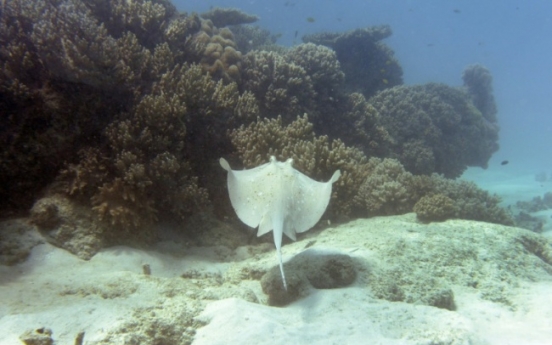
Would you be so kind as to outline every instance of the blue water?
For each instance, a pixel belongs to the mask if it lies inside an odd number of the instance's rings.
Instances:
[[[500,126],[500,149],[489,162],[489,169],[506,169],[519,172],[552,172],[552,157],[550,153],[552,130],[552,41],[549,37],[552,32],[552,1],[541,0],[521,1],[508,0],[492,1],[471,0],[453,1],[432,0],[426,1],[375,0],[371,1],[303,0],[252,0],[248,1],[230,0],[206,1],[200,0],[191,1],[175,0],[174,4],[182,11],[203,13],[211,7],[233,7],[261,18],[256,24],[263,28],[282,35],[277,44],[288,46],[301,43],[300,37],[305,34],[326,31],[341,31],[382,24],[390,24],[394,34],[383,42],[393,48],[404,71],[404,84],[417,84],[429,82],[442,82],[453,86],[461,85],[461,74],[466,66],[477,62],[485,66],[492,72]],[[502,160],[509,160],[509,165],[505,167],[499,165]],[[314,18],[314,22],[307,21],[308,16]],[[294,38],[296,30],[299,37]]]

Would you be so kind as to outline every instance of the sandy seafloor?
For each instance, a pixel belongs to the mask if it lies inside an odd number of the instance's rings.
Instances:
[[[178,243],[160,243],[156,249],[144,250],[121,247],[105,249],[88,261],[81,260],[65,251],[47,244],[35,246],[28,260],[15,266],[0,266],[0,344],[20,344],[19,337],[23,332],[44,327],[52,330],[55,344],[73,344],[77,333],[85,331],[84,344],[232,344],[535,344],[552,344],[552,273],[539,257],[519,244],[521,239],[534,236],[525,231],[492,224],[458,220],[426,225],[417,222],[414,214],[364,219],[312,230],[283,248],[284,260],[306,250],[317,252],[336,252],[350,255],[360,268],[356,281],[349,287],[327,290],[315,290],[308,296],[282,308],[267,306],[256,272],[262,272],[276,265],[276,256],[272,245],[243,246],[234,251],[217,248],[186,248]],[[376,298],[370,281],[395,263],[384,255],[390,252],[402,255],[401,250],[395,250],[398,242],[404,247],[404,254],[414,266],[404,268],[413,271],[423,284],[443,284],[453,290],[456,310],[452,311],[415,303],[393,302]],[[486,189],[504,196],[506,203],[529,199],[552,190],[552,182],[537,183],[533,174],[513,174],[504,169],[470,171],[464,176],[477,182]],[[442,271],[443,266],[463,272],[472,270],[481,276],[478,288],[467,286],[461,280],[447,282],[447,272],[438,277],[423,277]],[[462,259],[463,248],[477,254],[477,260]],[[543,236],[551,238],[550,221],[545,226]],[[144,275],[142,266],[147,264],[151,267],[151,275]],[[550,219],[550,211],[541,211],[537,216]]]

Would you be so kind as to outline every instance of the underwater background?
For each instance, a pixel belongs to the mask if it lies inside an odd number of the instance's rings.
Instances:
[[[552,133],[550,92],[552,45],[545,35],[552,29],[551,4],[542,0],[523,2],[513,0],[480,2],[476,0],[458,1],[349,1],[345,3],[337,1],[174,1],[175,5],[181,10],[205,12],[212,6],[239,8],[259,16],[258,25],[282,36],[277,43],[285,45],[299,44],[302,35],[323,31],[344,31],[367,26],[386,24],[391,26],[394,34],[384,41],[392,48],[404,71],[403,79],[406,84],[416,84],[434,82],[456,85],[460,84],[459,74],[467,65],[479,63],[489,68],[493,76],[493,85],[500,118],[500,150],[491,158],[490,165],[495,166],[505,159],[510,159],[513,164],[509,169],[522,172],[546,170],[550,173],[549,137]],[[293,37],[296,30],[299,37]]]
[[[368,338],[379,344],[493,345],[513,344],[552,345],[552,161],[550,155],[552,127],[552,40],[552,3],[545,1],[358,1],[6,0],[0,6],[0,339],[0,344],[336,344],[365,344]],[[272,172],[254,175],[270,162],[289,160],[286,179]],[[311,206],[308,217],[300,211]]]

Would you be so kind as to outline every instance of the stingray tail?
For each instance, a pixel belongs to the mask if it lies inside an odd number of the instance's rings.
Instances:
[[[283,232],[282,230],[283,224],[277,222],[273,222],[273,236],[276,249],[279,262],[279,263],[281,274],[282,279],[285,290],[287,291],[287,283],[285,277],[282,259],[281,248],[282,236]]]
[[[284,272],[282,260],[281,250],[279,248],[277,251],[279,262],[280,269],[283,283],[284,288],[287,292],[287,284]]]

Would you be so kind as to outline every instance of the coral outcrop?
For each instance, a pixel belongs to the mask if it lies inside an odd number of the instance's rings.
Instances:
[[[359,187],[358,192],[355,196],[354,200],[357,206],[361,208],[364,214],[371,216],[378,215],[386,215],[407,213],[411,211],[412,207],[419,197],[414,191],[414,183],[415,177],[411,173],[406,171],[402,165],[397,160],[391,159],[385,159],[371,158],[367,168],[368,172],[366,178]]]
[[[414,206],[413,210],[416,214],[419,220],[426,221],[440,221],[452,218],[455,216],[456,211],[454,201],[450,198],[442,194],[435,194],[433,195],[427,195],[422,197]]]
[[[290,118],[285,118],[287,124],[298,115],[302,114],[312,107],[315,100],[315,92],[311,78],[307,74],[304,68],[291,62],[286,61],[285,57],[275,52],[259,51],[252,51],[244,56],[242,81],[244,89],[253,93],[259,102],[260,111],[265,117],[290,116]]]
[[[316,94],[317,104],[322,107],[325,102],[336,95],[341,88],[346,74],[343,73],[335,51],[325,46],[308,43],[297,45],[292,48],[285,54],[286,60],[303,68],[312,81],[314,91]],[[320,105],[318,102],[324,102]]]
[[[326,134],[333,138],[340,138],[346,144],[357,148],[364,152],[367,157],[384,157],[388,156],[391,145],[393,141],[387,130],[380,122],[380,116],[376,108],[366,101],[363,95],[359,93],[352,93],[344,97],[338,97],[338,106],[326,111],[315,124],[317,133]]]
[[[513,219],[506,210],[498,206],[501,200],[497,195],[492,195],[478,187],[473,182],[450,180],[434,173],[430,176],[414,175],[406,170],[396,159],[385,159],[371,158],[363,168],[366,178],[358,188],[358,192],[354,197],[354,208],[357,214],[373,216],[408,213],[414,211],[422,221],[437,221],[455,218],[490,222],[507,225],[514,225]]]
[[[391,156],[396,158],[411,172],[417,174],[430,174],[434,172],[453,178],[460,176],[468,166],[486,167],[491,155],[498,150],[498,128],[489,125],[479,110],[473,105],[468,94],[461,90],[441,84],[430,84],[411,86],[397,86],[380,92],[369,100],[370,104],[378,110],[381,125],[388,131],[392,138]]]

